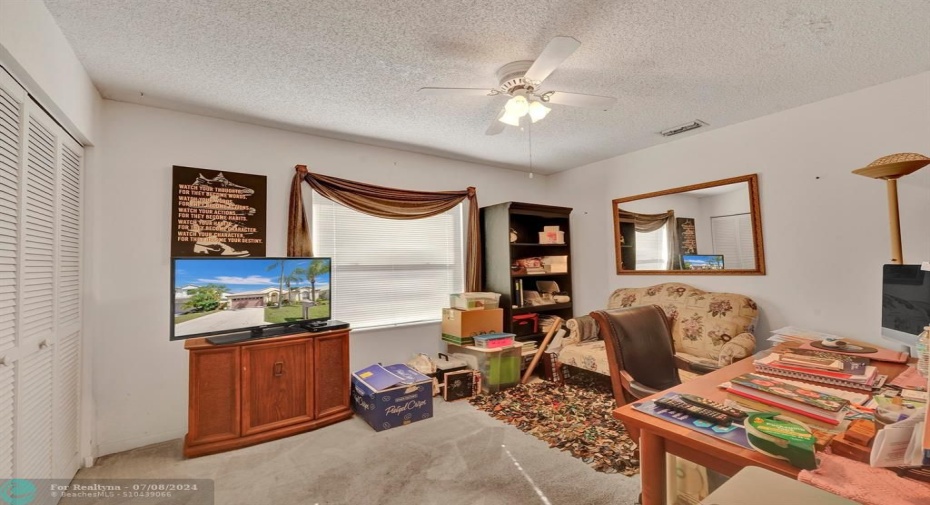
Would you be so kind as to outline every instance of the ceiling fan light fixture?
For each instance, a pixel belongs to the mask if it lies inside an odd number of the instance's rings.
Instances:
[[[504,107],[507,114],[520,118],[527,114],[529,110],[529,104],[525,96],[521,95],[517,95],[508,100]]]
[[[546,116],[551,110],[551,108],[544,105],[538,101],[534,101],[528,105],[528,113],[530,117],[532,122],[534,123],[546,117]]]
[[[506,112],[497,120],[503,123],[512,126],[520,126],[520,118],[521,116],[514,114],[510,112]]]

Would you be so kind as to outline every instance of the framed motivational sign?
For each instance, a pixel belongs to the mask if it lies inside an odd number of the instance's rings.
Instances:
[[[267,181],[266,176],[179,166],[173,166],[172,240],[171,253],[173,257],[210,256],[251,256],[264,257],[266,253],[266,227]]]

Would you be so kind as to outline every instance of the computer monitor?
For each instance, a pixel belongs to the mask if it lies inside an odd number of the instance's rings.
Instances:
[[[703,255],[690,255],[686,254],[682,256],[682,268],[685,270],[724,270],[724,256],[719,254]]]
[[[886,264],[883,269],[882,312],[882,336],[913,348],[924,327],[930,324],[930,271],[923,271],[919,265]]]

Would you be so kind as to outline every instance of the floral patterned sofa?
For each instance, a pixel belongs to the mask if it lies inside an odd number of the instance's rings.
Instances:
[[[616,289],[608,300],[607,309],[613,309],[653,304],[661,306],[670,320],[677,361],[680,368],[693,373],[705,373],[752,355],[755,349],[755,338],[752,333],[758,318],[758,308],[752,299],[739,294],[706,292],[683,283],[666,283],[647,287]],[[597,323],[589,316],[579,316],[565,323],[570,332],[559,353],[559,362],[608,376],[609,370],[604,342],[598,335]]]

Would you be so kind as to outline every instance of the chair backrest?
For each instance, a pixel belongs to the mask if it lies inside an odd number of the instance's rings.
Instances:
[[[663,390],[681,383],[674,356],[672,337],[668,319],[659,305],[647,305],[636,307],[591,312],[591,316],[598,321],[601,335],[605,341],[611,367],[616,363],[617,373],[624,370],[637,382],[657,390]]]

